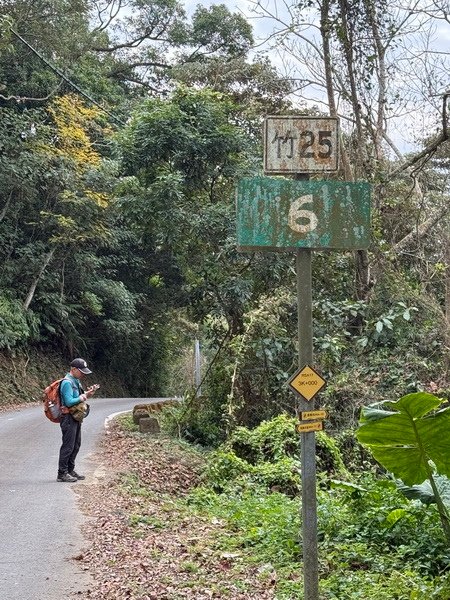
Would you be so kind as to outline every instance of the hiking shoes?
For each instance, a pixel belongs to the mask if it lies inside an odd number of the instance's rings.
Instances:
[[[63,473],[65,474],[58,475],[57,480],[59,482],[68,482],[72,483],[77,481],[77,478],[68,473]]]
[[[86,476],[78,474],[76,471],[71,471],[70,470],[69,475],[77,480],[84,480]]]

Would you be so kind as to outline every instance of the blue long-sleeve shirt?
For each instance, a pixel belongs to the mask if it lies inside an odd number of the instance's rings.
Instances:
[[[79,403],[83,400],[80,396],[82,393],[79,380],[73,376],[69,372],[61,382],[60,389],[61,403],[65,406],[69,408]]]

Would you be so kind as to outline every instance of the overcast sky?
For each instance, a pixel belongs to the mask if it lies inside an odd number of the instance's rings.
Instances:
[[[392,123],[391,134],[402,151],[412,150],[415,146],[414,138],[423,138],[431,133],[430,128],[440,125],[442,98],[438,95],[450,88],[450,25],[446,20],[437,21],[431,36],[426,39],[434,52],[440,52],[444,63],[440,69],[430,69],[430,92],[429,97],[425,95],[421,97],[422,90],[419,90],[420,79],[414,76],[414,72],[397,81],[400,95],[417,92],[417,99],[409,103],[401,118]],[[186,0],[184,4],[188,13],[192,13],[198,5],[205,7],[215,4],[224,4],[233,12],[239,12],[245,16],[252,25],[256,42],[260,42],[269,36],[277,25],[271,18],[257,18],[252,9],[253,2],[249,0],[205,0],[201,3],[197,0]],[[301,66],[293,60],[289,59],[273,50],[269,54],[273,64],[279,69],[282,76],[297,77],[301,76]],[[271,13],[284,17],[286,22],[290,22],[285,5],[285,0],[261,0],[261,4],[269,9]],[[423,33],[427,28],[426,23],[422,27],[417,20],[414,24],[416,32],[413,36],[408,38],[408,47],[406,52],[413,49],[416,42],[418,47],[424,42]],[[311,101],[323,99],[323,92],[311,86],[305,93]],[[408,58],[403,56],[405,74],[408,68]],[[424,60],[421,67],[425,73],[429,67]],[[422,5],[422,0],[415,0],[414,6]],[[423,0],[423,4],[430,7],[430,3]],[[287,4],[294,4],[294,0],[288,0]],[[407,6],[410,4],[407,0],[403,5]]]

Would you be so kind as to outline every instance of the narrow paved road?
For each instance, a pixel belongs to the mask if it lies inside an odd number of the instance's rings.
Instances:
[[[74,489],[79,483],[69,484],[56,482],[58,456],[61,440],[60,426],[45,419],[41,405],[12,412],[0,412],[0,600],[64,600],[72,593],[80,592],[80,599],[89,585],[89,577],[77,567],[77,562],[71,559],[79,554],[84,544],[80,529],[84,519],[77,507]],[[147,401],[157,401],[161,399],[90,399],[91,413],[82,425],[82,444],[77,464],[78,471],[89,476],[93,474],[96,465],[89,458],[104,427],[106,419],[114,413],[130,410],[135,404]]]

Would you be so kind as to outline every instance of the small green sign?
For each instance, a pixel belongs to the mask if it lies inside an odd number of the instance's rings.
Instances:
[[[370,242],[370,184],[363,182],[354,183],[335,181],[307,181],[270,177],[243,178],[238,182],[237,199],[237,238],[239,250],[247,251],[307,248],[316,249],[367,249]]]

